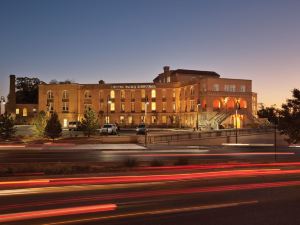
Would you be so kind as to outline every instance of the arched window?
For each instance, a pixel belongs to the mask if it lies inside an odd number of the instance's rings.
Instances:
[[[230,109],[234,109],[235,107],[235,100],[233,99],[228,99],[227,104],[227,108]]]
[[[116,91],[112,90],[110,92],[110,99],[114,99],[115,97],[115,92]]]
[[[67,90],[64,90],[63,93],[63,97],[61,98],[65,99],[69,99],[69,94]]]
[[[190,96],[194,96],[194,86],[191,86],[190,89]]]
[[[88,90],[87,89],[84,93],[84,98],[87,99],[91,98],[92,96],[91,97],[91,92]]]
[[[221,107],[221,103],[219,99],[215,99],[213,102],[213,108],[216,109],[220,109]]]
[[[247,108],[247,101],[243,99],[241,100],[240,101],[240,108],[245,109]]]
[[[47,99],[53,99],[54,97],[53,98],[53,94],[52,90],[48,90],[47,93]]]

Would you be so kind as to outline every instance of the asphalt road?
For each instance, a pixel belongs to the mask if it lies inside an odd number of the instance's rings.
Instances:
[[[73,179],[66,178],[46,180],[36,180],[0,183],[0,223],[29,225],[42,224],[79,224],[136,225],[180,225],[184,224],[207,225],[214,225],[218,224],[227,225],[300,225],[300,165],[286,163],[279,166],[254,168],[235,168],[231,169],[178,171],[174,173],[167,173],[159,177],[152,174],[108,178],[100,177],[89,177]]]
[[[82,145],[82,148],[75,147],[57,146],[53,146],[45,147],[41,150],[35,150],[35,148],[18,149],[0,150],[0,163],[8,163],[59,162],[121,162],[129,158],[134,158],[140,161],[148,162],[157,159],[165,161],[171,160],[175,160],[179,158],[185,158],[189,160],[189,163],[193,163],[219,161],[274,161],[275,159],[274,147],[270,146],[271,147],[233,146],[184,146],[180,147],[180,146],[173,147],[169,146],[161,148],[157,147],[153,149],[141,149],[103,150],[92,149],[92,146],[88,146]],[[278,161],[291,160],[300,160],[299,148],[278,147],[276,153],[276,158]]]

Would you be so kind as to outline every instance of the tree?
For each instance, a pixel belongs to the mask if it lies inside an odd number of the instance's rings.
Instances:
[[[38,85],[45,82],[40,81],[38,78],[18,77],[17,76],[16,83],[16,103],[23,104],[37,104],[38,102]]]
[[[84,116],[84,117],[81,122],[80,127],[80,128],[84,133],[86,135],[89,137],[96,132],[99,126],[98,124],[98,120],[96,114],[93,110],[89,109],[85,111]]]
[[[11,116],[11,114],[8,114],[6,113],[0,116],[0,137],[6,139],[10,138],[14,135],[16,131],[15,126],[15,121],[14,117]]]
[[[53,113],[52,113],[48,121],[47,122],[45,129],[45,136],[52,139],[54,142],[54,139],[60,137],[62,134],[62,126],[58,118],[58,116],[56,112],[55,112]]]
[[[289,137],[285,140],[290,144],[292,143],[294,144],[299,142],[300,140],[300,90],[296,89],[292,90],[293,98],[291,99],[287,99],[286,103],[282,105],[282,109],[279,113],[279,121],[278,128],[281,133],[286,135]]]
[[[34,126],[35,134],[40,137],[44,137],[45,135],[45,130],[47,123],[47,116],[45,112],[44,111],[40,111],[37,116],[34,120],[33,122]]]
[[[267,118],[269,122],[274,123],[272,124],[277,123],[277,119],[276,112],[277,111],[279,110],[277,109],[273,106],[269,107],[264,107],[263,105],[261,109],[257,111],[257,114],[259,118]]]

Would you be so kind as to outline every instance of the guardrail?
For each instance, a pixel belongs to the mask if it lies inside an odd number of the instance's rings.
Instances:
[[[191,140],[197,140],[209,138],[215,138],[224,137],[224,138],[228,137],[232,137],[236,136],[236,130],[234,129],[223,129],[221,130],[206,131],[196,132],[183,133],[175,134],[166,134],[162,135],[156,134],[148,134],[147,139],[147,143],[150,144],[165,143],[182,141]],[[252,135],[265,133],[269,133],[274,132],[274,129],[268,128],[260,128],[258,129],[238,129],[237,131],[237,135],[240,136]]]

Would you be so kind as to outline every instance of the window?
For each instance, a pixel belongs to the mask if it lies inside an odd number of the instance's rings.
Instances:
[[[125,103],[121,103],[121,111],[124,112],[125,112]]]
[[[84,93],[84,97],[85,99],[89,99],[93,96],[91,96],[91,92],[88,90],[87,89]]]
[[[155,116],[151,116],[151,123],[153,123],[153,124],[157,122],[157,117]]]
[[[162,123],[165,124],[167,123],[167,117],[166,116],[162,116]]]
[[[162,98],[166,98],[166,89],[162,89]]]
[[[115,92],[116,91],[112,90],[110,92],[110,99],[115,99]]]
[[[213,91],[219,91],[219,84],[213,84]]]
[[[141,90],[141,97],[144,98],[145,98],[146,94],[145,90],[143,90],[145,89]]]
[[[54,98],[52,90],[49,90],[47,93],[47,99],[53,99]]]
[[[63,102],[62,112],[63,111],[64,112],[68,112],[69,110],[69,102]]]
[[[133,102],[131,102],[131,112],[134,112],[135,110],[135,103]]]
[[[92,108],[91,104],[84,104],[84,107],[85,111],[91,110]]]
[[[151,90],[151,96],[152,98],[156,98],[156,90],[152,89],[154,90]]]
[[[192,85],[190,88],[190,96],[194,96],[195,90],[194,92],[194,87]]]
[[[64,90],[63,93],[63,97],[61,98],[65,99],[69,99],[69,94],[67,90]]]
[[[234,85],[230,85],[230,92],[235,92],[236,90],[236,86]]]
[[[135,93],[132,89],[131,94],[131,100],[134,100],[135,98]]]
[[[23,108],[23,117],[27,117],[28,115],[27,108]]]
[[[246,92],[246,86],[245,85],[241,85],[240,88],[240,92]]]
[[[234,85],[225,85],[224,88],[225,91],[231,92],[235,92],[236,90],[236,86]]]
[[[63,126],[65,129],[68,125],[68,121],[69,120],[65,119],[63,121]]]
[[[101,91],[103,90],[99,91],[99,97],[100,101],[103,101],[103,91]]]
[[[172,96],[174,99],[176,96],[176,91],[177,90],[173,89]]]
[[[51,112],[55,111],[54,110],[54,106],[52,102],[49,102],[47,106],[48,106],[47,110]]]
[[[121,95],[121,99],[125,99],[125,90],[121,90],[120,95]]]
[[[170,76],[167,76],[167,83],[170,83],[171,81],[171,80]]]
[[[156,111],[156,102],[152,102],[151,105],[151,109],[152,111]]]
[[[165,111],[166,111],[166,102],[163,102],[162,105],[162,110]]]
[[[100,102],[100,111],[104,111],[104,103],[102,102]]]
[[[140,119],[140,123],[145,123],[145,116],[141,116]]]
[[[110,104],[110,111],[115,111],[115,104],[116,103],[112,102]]]
[[[133,123],[133,119],[132,116],[128,116],[128,123],[131,124]]]
[[[194,111],[195,107],[195,100],[191,100],[190,103],[190,111]]]
[[[144,111],[145,111],[145,103],[143,101],[141,104],[141,110]]]
[[[125,123],[125,117],[124,116],[120,116],[120,123],[123,124]]]
[[[105,118],[105,123],[109,123],[110,122],[110,118],[111,117],[107,116]]]
[[[20,113],[20,112],[19,108],[16,108],[16,115],[19,115]]]
[[[173,102],[173,108],[172,106],[173,112],[176,112],[176,104],[177,103]]]

